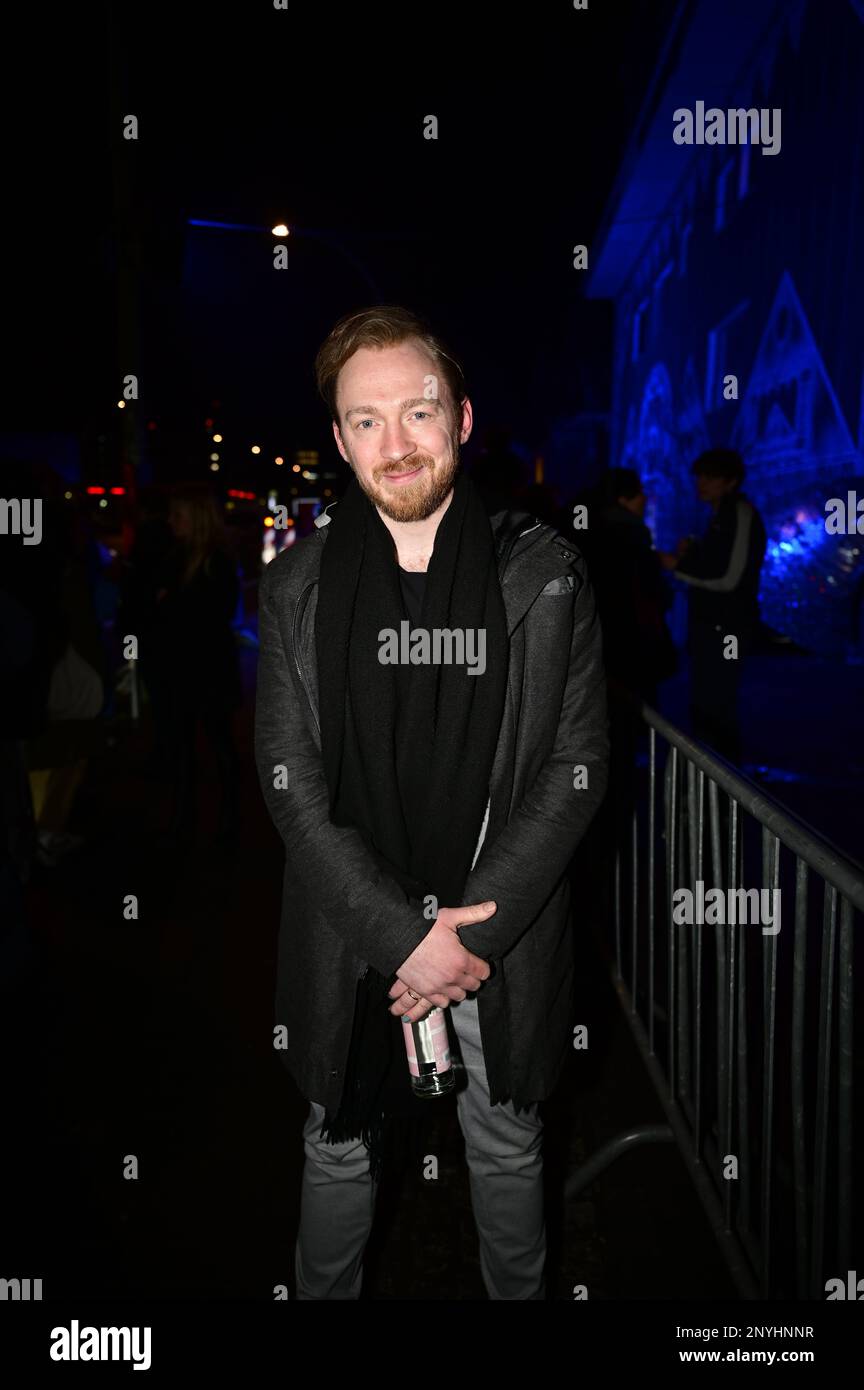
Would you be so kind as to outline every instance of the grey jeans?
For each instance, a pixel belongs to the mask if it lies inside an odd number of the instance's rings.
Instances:
[[[449,1006],[468,1085],[457,1091],[457,1114],[465,1142],[473,1213],[478,1233],[481,1274],[490,1299],[545,1300],[544,1271],[546,1244],[542,1173],[542,1125],[537,1104],[517,1115],[511,1102],[491,1106],[480,1036],[476,999],[469,998]],[[344,1300],[360,1298],[363,1254],[372,1225],[377,1187],[369,1173],[368,1152],[360,1139],[331,1145],[318,1138],[325,1109],[313,1101],[303,1131],[305,1157],[295,1267],[298,1300]]]

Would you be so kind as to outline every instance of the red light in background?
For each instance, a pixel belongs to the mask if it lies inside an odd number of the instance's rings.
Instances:
[[[111,487],[110,491],[112,495],[125,495],[125,487]]]
[[[149,421],[146,428],[150,431],[154,431],[157,429],[157,425],[155,421]]]
[[[208,417],[205,421],[205,428],[210,431],[213,427],[213,419]]]
[[[105,492],[105,488],[101,486],[88,486],[86,489],[87,493],[93,495],[103,495]]]

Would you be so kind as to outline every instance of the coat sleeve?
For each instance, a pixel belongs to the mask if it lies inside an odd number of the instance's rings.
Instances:
[[[462,905],[494,900],[498,909],[489,921],[458,928],[461,941],[474,953],[488,960],[505,955],[535,920],[557,884],[605,795],[608,775],[608,733],[601,635],[593,593],[581,559],[578,564],[583,583],[574,600],[574,619],[567,676],[555,744],[514,814],[482,855],[467,880]],[[578,764],[587,768],[587,786],[574,789],[574,769]]]
[[[752,508],[742,499],[736,499],[735,503],[724,507],[718,518],[719,524],[700,542],[694,543],[681,558],[675,571],[678,578],[692,586],[720,592],[732,592],[737,588],[744,574],[750,551],[753,514]]]
[[[321,754],[312,733],[307,697],[295,675],[293,651],[287,652],[272,600],[269,567],[262,576],[259,594],[259,658],[255,721],[255,755],[260,785],[269,813],[282,839],[288,862],[331,929],[343,937],[350,948],[387,978],[394,975],[432,927],[418,907],[412,907],[398,882],[379,868],[356,828],[333,826],[329,814],[329,797]],[[282,768],[283,787],[275,785],[278,770]]]

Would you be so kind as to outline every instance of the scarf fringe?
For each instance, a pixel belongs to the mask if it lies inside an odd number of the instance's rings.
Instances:
[[[320,1134],[326,1143],[334,1144],[360,1138],[369,1152],[370,1172],[373,1182],[381,1181],[385,1170],[401,1168],[414,1155],[420,1152],[427,1121],[423,1116],[404,1116],[389,1114],[379,1109],[376,1115],[360,1128],[341,1112],[333,1116],[326,1111]]]

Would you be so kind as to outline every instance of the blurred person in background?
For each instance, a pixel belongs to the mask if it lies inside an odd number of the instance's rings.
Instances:
[[[752,502],[740,492],[745,472],[742,456],[731,448],[712,448],[701,453],[692,464],[699,500],[709,504],[713,515],[703,538],[680,540],[676,553],[661,555],[663,565],[689,586],[689,620],[690,696],[691,722],[694,734],[734,764],[741,763],[741,745],[738,702],[742,664],[756,644],[760,625],[758,594],[767,536],[762,518]]]
[[[26,764],[26,739],[38,714],[38,677],[35,670],[36,634],[33,614],[8,587],[0,574],[0,960],[4,955],[6,940],[25,922],[24,887],[29,880],[36,855],[36,833],[31,793]],[[6,968],[0,970],[0,980],[6,976]]]
[[[62,482],[50,467],[6,464],[6,486],[11,495],[40,499],[43,519],[41,543],[28,547],[13,539],[4,544],[0,583],[5,596],[7,622],[28,624],[33,639],[25,662],[15,653],[5,695],[16,703],[17,712],[9,724],[24,741],[24,756],[31,801],[27,813],[32,814],[36,828],[35,859],[43,868],[55,869],[63,856],[83,845],[83,837],[69,831],[76,796],[87,770],[89,756],[100,743],[104,724],[98,718],[104,707],[104,646],[94,607],[90,568],[92,527],[78,503],[62,498]]]
[[[520,491],[527,483],[527,470],[522,458],[511,448],[511,430],[505,425],[491,425],[485,430],[483,446],[473,462],[470,472],[475,487],[484,505],[491,514],[501,509],[514,506]]]
[[[659,554],[654,550],[652,536],[644,521],[646,498],[639,475],[630,468],[612,468],[606,476],[586,532],[577,533],[575,538],[585,552],[596,593],[603,634],[605,663],[608,675],[652,705],[656,705],[658,684],[675,673],[679,661],[665,615],[672,602]]]
[[[138,640],[138,669],[150,706],[154,734],[153,766],[156,771],[168,771],[170,767],[170,670],[159,658],[158,642],[154,644],[153,633],[157,623],[158,593],[164,584],[166,561],[177,541],[168,519],[169,496],[154,488],[146,488],[139,493],[139,511],[135,526],[135,538],[129,554],[122,585],[122,600],[117,627],[118,633],[135,635]]]
[[[588,527],[575,533],[575,540],[584,552],[597,599],[603,638],[604,663],[609,681],[610,749],[609,787],[606,800],[589,834],[586,872],[602,871],[600,880],[607,892],[611,881],[609,874],[616,848],[628,832],[638,789],[637,763],[639,747],[647,728],[626,692],[656,708],[659,684],[676,673],[679,658],[665,616],[672,599],[659,556],[644,520],[646,498],[639,475],[630,468],[610,468],[600,484],[582,497],[588,508]]]
[[[240,593],[236,568],[228,550],[222,518],[215,497],[207,484],[185,484],[172,489],[168,518],[175,541],[164,561],[152,629],[150,663],[163,697],[166,735],[174,779],[174,803],[169,835],[172,840],[193,838],[197,820],[196,736],[200,721],[214,755],[222,792],[216,836],[226,846],[235,838],[239,823],[239,761],[233,733],[234,714],[242,702],[242,682],[232,623]]]

